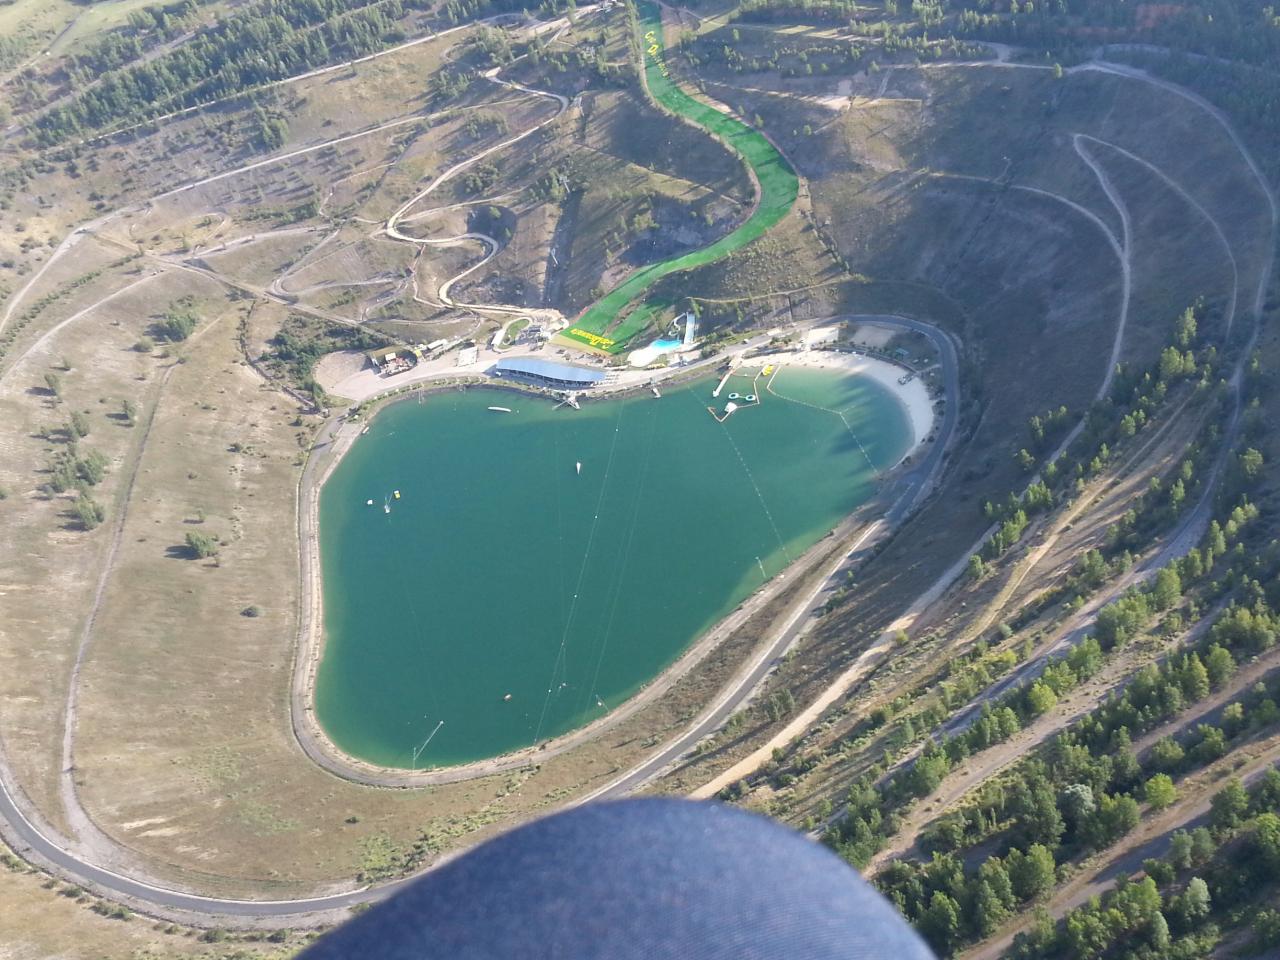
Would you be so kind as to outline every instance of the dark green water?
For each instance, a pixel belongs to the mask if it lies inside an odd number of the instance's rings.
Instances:
[[[334,742],[350,754],[379,764],[406,767],[440,720],[446,721],[417,760],[418,766],[455,764],[493,756],[569,731],[620,705],[772,574],[776,574],[873,493],[875,478],[867,458],[881,468],[895,464],[910,443],[910,423],[893,397],[872,380],[824,371],[783,369],[772,385],[791,402],[763,392],[761,402],[718,424],[707,411],[714,380],[673,388],[663,396],[585,403],[582,410],[554,409],[549,401],[493,390],[443,393],[385,409],[348,453],[321,492],[321,532],[326,644],[316,692],[318,717]],[[735,377],[717,402],[722,408],[729,392],[753,393],[749,379]],[[513,414],[489,412],[490,405],[511,407]]]

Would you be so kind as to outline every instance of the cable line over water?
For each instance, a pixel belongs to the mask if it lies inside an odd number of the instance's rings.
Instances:
[[[781,369],[780,367],[766,383],[766,390],[771,394],[787,402],[794,403],[831,414],[839,417],[849,435],[862,453],[868,464],[876,475],[880,474],[880,469],[876,465],[842,411],[835,409],[815,404],[779,393],[773,387],[773,383]]]
[[[567,641],[577,613],[581,591],[599,524],[600,513],[608,486],[609,478],[617,448],[624,407],[619,405],[617,418],[592,522],[569,609],[556,657],[553,664],[546,694],[533,740],[534,745],[540,740],[548,709],[565,652]]]
[[[651,459],[653,438],[657,430],[658,412],[652,406],[649,418],[650,427],[644,447],[644,456],[634,501],[634,507],[624,543],[618,559],[617,573],[614,579],[609,613],[591,682],[584,691],[584,699],[579,714],[586,710],[590,704],[590,698],[595,696],[598,704],[602,704],[596,692],[596,687],[612,633],[621,594],[626,581],[625,575],[639,521],[645,484],[648,475]]]

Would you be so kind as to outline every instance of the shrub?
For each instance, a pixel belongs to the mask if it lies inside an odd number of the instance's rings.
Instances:
[[[216,536],[194,531],[186,533],[185,540],[186,546],[195,558],[204,559],[216,556],[219,549],[219,542]]]
[[[105,520],[105,509],[86,493],[81,493],[74,504],[74,511],[83,529],[88,530],[93,530]]]

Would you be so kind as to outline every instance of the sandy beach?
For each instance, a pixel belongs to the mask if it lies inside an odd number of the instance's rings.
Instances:
[[[885,360],[861,354],[822,350],[788,352],[769,356],[766,361],[785,366],[823,367],[869,377],[886,388],[902,405],[906,411],[913,430],[913,448],[929,437],[934,428],[935,416],[933,403],[926,384],[917,376],[904,385],[898,381],[907,370]]]

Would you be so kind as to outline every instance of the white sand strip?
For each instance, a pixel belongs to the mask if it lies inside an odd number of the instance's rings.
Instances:
[[[851,374],[867,376],[883,386],[901,403],[907,414],[913,430],[913,447],[925,440],[932,432],[934,425],[934,407],[926,384],[917,376],[904,385],[898,381],[907,371],[903,368],[881,359],[860,354],[824,350],[789,352],[758,358],[755,362],[840,369]]]

